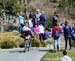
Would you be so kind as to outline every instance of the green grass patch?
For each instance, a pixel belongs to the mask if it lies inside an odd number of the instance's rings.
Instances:
[[[64,56],[63,55],[63,53],[61,52],[53,53],[55,52],[48,52],[42,57],[41,61],[59,61],[60,57]],[[71,49],[73,50],[67,50],[68,57],[69,55],[71,57],[73,61],[75,61],[75,48]]]

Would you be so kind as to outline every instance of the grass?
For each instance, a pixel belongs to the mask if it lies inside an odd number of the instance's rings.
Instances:
[[[62,52],[59,52],[55,53],[50,51],[48,52],[42,57],[41,61],[59,61],[59,58],[63,56]],[[71,57],[73,61],[75,61],[75,48],[71,49],[73,50],[67,50],[68,56],[70,56]]]

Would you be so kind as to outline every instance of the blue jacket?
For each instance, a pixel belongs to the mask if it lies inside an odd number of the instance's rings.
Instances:
[[[73,30],[75,34],[75,26],[73,26],[72,28],[72,32]]]
[[[44,34],[44,39],[48,39],[49,37],[49,32],[46,31]]]
[[[67,24],[64,28],[64,37],[68,37],[66,38],[71,37],[71,27],[68,25]]]
[[[24,24],[23,16],[20,15],[18,18],[19,18],[19,22],[20,24]]]
[[[41,13],[40,20],[41,22],[45,22],[46,20],[46,16],[42,14]]]

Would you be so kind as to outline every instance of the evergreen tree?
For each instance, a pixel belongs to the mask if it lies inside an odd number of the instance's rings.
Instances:
[[[5,11],[6,14],[14,15],[18,15],[16,14],[19,13],[21,10],[22,12],[22,7],[19,0],[0,0],[0,5],[1,9],[0,10],[0,14],[2,14],[2,10]]]

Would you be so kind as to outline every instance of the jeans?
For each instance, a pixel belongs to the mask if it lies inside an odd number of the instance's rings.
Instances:
[[[60,38],[56,39],[54,39],[54,49],[56,50],[60,50]]]
[[[25,40],[24,45],[25,48],[29,48],[30,46],[30,41],[29,40]]]

